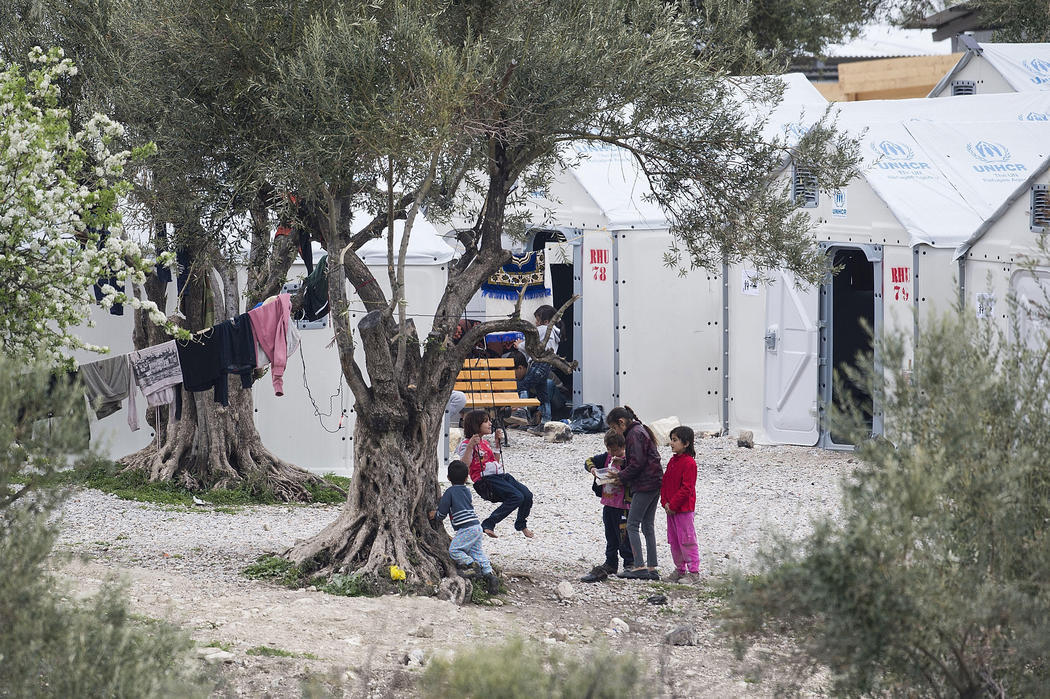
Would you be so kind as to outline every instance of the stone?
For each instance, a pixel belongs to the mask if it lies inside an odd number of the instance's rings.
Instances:
[[[490,597],[486,603],[490,606],[496,607],[500,607],[504,606],[504,601],[496,597]]]
[[[738,447],[750,448],[754,448],[754,440],[753,431],[745,430],[740,433],[738,437],[737,444]]]
[[[612,634],[625,634],[630,632],[630,627],[625,621],[617,617],[613,617],[606,628],[607,633],[612,632]]]
[[[654,434],[656,439],[656,443],[661,446],[668,446],[670,443],[670,431],[682,424],[677,416],[670,416],[648,423]]]
[[[449,442],[450,456],[455,456],[456,450],[463,438],[463,432],[461,428],[457,427],[450,427],[449,432]]]
[[[402,664],[409,666],[416,666],[420,667],[425,664],[426,660],[424,651],[420,648],[414,648],[405,655],[402,659]]]
[[[544,434],[543,437],[545,442],[552,443],[563,443],[572,441],[572,432],[568,425],[564,423],[551,421],[544,424],[543,429]]]
[[[558,641],[564,642],[568,640],[569,633],[567,629],[563,628],[556,628],[551,636]]]
[[[666,644],[677,646],[694,646],[699,645],[699,639],[698,634],[692,626],[688,625],[680,625],[668,632],[664,638]]]
[[[559,600],[563,601],[570,600],[574,597],[575,592],[571,584],[567,581],[563,580],[557,584],[555,591]]]
[[[432,638],[434,634],[433,626],[429,624],[422,624],[409,632],[409,635],[420,638]]]
[[[648,597],[646,600],[649,604],[658,605],[666,605],[668,601],[666,596],[662,594],[659,594]]]
[[[220,649],[216,652],[205,656],[204,660],[210,664],[228,663],[232,663],[234,659],[234,654]]]

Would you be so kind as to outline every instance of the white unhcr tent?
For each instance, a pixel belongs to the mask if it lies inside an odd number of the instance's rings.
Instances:
[[[939,97],[994,93],[1046,91],[1050,90],[1050,43],[989,43],[979,44],[971,39],[968,43],[967,50],[953,68],[932,90],[929,97]]]
[[[1050,96],[1003,95],[932,100],[848,103],[841,105],[839,125],[860,138],[865,167],[863,175],[830,197],[819,195],[810,213],[817,223],[816,239],[846,271],[819,289],[799,289],[781,274],[770,287],[743,285],[746,269],[730,285],[731,421],[734,427],[754,429],[763,441],[836,446],[835,436],[822,433],[817,404],[833,400],[832,370],[857,350],[871,350],[854,322],[860,316],[879,334],[890,330],[918,331],[922,320],[932,310],[945,310],[960,299],[960,284],[974,276],[956,263],[974,237],[995,228],[1008,210],[1021,206],[1033,179],[1046,176],[1050,127],[1017,119],[1018,113],[1050,109]],[[757,386],[752,374],[734,371],[733,364],[750,366],[764,362],[764,386]],[[748,307],[753,314],[764,297],[766,322],[760,327],[735,310]],[[1030,248],[1031,239],[1012,233],[1014,249]],[[882,416],[875,412],[872,429],[879,430]],[[761,407],[751,396],[762,396]]]

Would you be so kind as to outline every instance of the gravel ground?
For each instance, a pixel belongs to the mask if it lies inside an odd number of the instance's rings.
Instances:
[[[82,552],[105,552],[107,561],[150,567],[158,565],[194,576],[242,581],[238,574],[245,564],[262,553],[280,551],[321,529],[337,516],[338,506],[255,506],[225,510],[158,506],[123,500],[94,490],[80,490],[65,504],[60,545]],[[812,516],[836,510],[841,476],[849,470],[851,459],[847,454],[797,447],[738,448],[731,437],[702,439],[697,442],[698,481],[696,523],[704,573],[722,573],[732,566],[750,567],[765,533],[774,530],[797,537],[805,533]],[[553,444],[527,434],[513,432],[504,456],[507,469],[535,493],[530,525],[537,537],[529,541],[512,530],[512,517],[498,526],[499,539],[484,542],[493,561],[506,568],[576,577],[603,558],[604,545],[599,501],[590,490],[590,478],[581,467],[586,457],[604,451],[601,435],[576,435],[571,443]],[[658,514],[656,523],[661,569],[670,573],[665,521]],[[475,505],[482,517],[493,506],[475,497]],[[664,463],[671,456],[668,446],[660,449]]]
[[[506,468],[535,492],[531,541],[513,531],[510,520],[498,526],[499,539],[484,541],[491,559],[505,570],[506,593],[484,605],[456,605],[430,597],[345,598],[306,589],[290,590],[240,576],[240,570],[262,553],[283,551],[300,538],[313,535],[338,516],[339,506],[166,507],[127,501],[92,490],[79,490],[64,506],[59,548],[87,557],[65,564],[63,573],[76,594],[90,594],[115,573],[125,579],[132,610],[147,617],[162,618],[188,631],[198,643],[199,662],[218,671],[216,696],[299,696],[301,682],[316,677],[342,677],[326,684],[334,696],[379,697],[410,694],[422,665],[405,664],[414,653],[424,659],[452,652],[476,652],[479,642],[491,647],[513,633],[587,657],[596,642],[641,660],[647,676],[643,697],[767,697],[779,695],[790,645],[785,639],[770,638],[760,652],[779,659],[757,664],[757,650],[739,662],[718,630],[718,600],[708,585],[680,586],[612,578],[602,584],[581,584],[577,579],[604,556],[600,504],[581,465],[586,457],[603,451],[601,435],[576,435],[569,444],[551,444],[517,431],[505,453]],[[720,573],[736,566],[749,568],[767,530],[802,536],[813,516],[837,510],[839,482],[851,467],[851,455],[794,447],[738,448],[730,437],[698,440],[697,529],[704,573]],[[664,519],[656,518],[661,571],[671,572]],[[803,683],[803,696],[825,696],[826,676],[819,674]],[[690,646],[668,646],[664,634],[684,628],[691,636]],[[263,657],[249,652],[260,646],[282,650],[289,657]],[[483,516],[492,506],[475,498]],[[215,656],[216,641],[229,651]]]

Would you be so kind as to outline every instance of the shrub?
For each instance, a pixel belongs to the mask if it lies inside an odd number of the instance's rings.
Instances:
[[[83,447],[83,422],[76,414],[84,399],[62,381],[52,382],[48,370],[22,368],[7,360],[0,364],[0,443],[7,445],[0,453],[0,593],[0,697],[68,697],[81,696],[146,697],[207,695],[203,683],[190,672],[184,656],[193,643],[165,623],[145,624],[130,615],[120,587],[109,583],[95,596],[79,603],[66,602],[57,582],[46,569],[56,537],[56,526],[48,520],[66,495],[60,488],[38,488],[66,464],[68,455]]]
[[[799,641],[799,668],[829,667],[836,695],[1042,696],[1050,684],[1050,474],[1050,407],[1047,400],[1049,344],[1029,348],[974,320],[952,316],[925,323],[914,354],[914,374],[908,373],[904,339],[891,337],[882,348],[886,377],[853,375],[849,379],[865,382],[886,411],[890,439],[864,440],[862,415],[854,408],[837,417],[858,442],[857,454],[862,464],[844,486],[842,519],[816,521],[813,533],[798,543],[780,538],[766,552],[761,576],[737,579],[727,624],[743,648],[763,633],[786,631]]]
[[[555,649],[513,637],[501,646],[485,647],[483,651],[469,650],[459,653],[452,659],[435,658],[429,664],[420,681],[423,695],[474,697],[490,699],[533,699],[543,697],[551,699],[586,697],[597,699],[613,699],[639,696],[643,694],[640,685],[642,677],[641,666],[633,656],[619,656],[604,647],[582,659],[567,656]]]

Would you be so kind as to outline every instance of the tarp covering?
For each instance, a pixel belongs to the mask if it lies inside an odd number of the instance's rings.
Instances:
[[[453,258],[454,251],[441,236],[433,224],[421,215],[417,215],[410,233],[406,264],[411,265],[425,265],[444,264]],[[364,244],[357,253],[367,265],[386,265],[388,260],[387,253],[387,239],[385,233],[379,237]],[[350,230],[356,232],[364,228],[374,217],[365,212],[355,212]],[[406,221],[402,219],[394,221],[394,253],[396,262]]]
[[[1015,93],[1011,94],[959,96],[946,98],[848,102],[836,106],[840,127],[861,140],[864,177],[909,234],[911,243],[960,250],[1001,208],[1033,174],[1047,166],[1050,143],[1050,93]]]
[[[1018,92],[1050,90],[1050,43],[981,43],[981,47],[983,56],[1003,77]]]
[[[653,230],[669,228],[669,223],[663,209],[649,198],[652,192],[647,180],[637,163],[629,153],[608,144],[594,141],[573,145],[575,153],[582,156],[578,164],[561,174],[553,184],[550,192],[535,192],[532,197],[534,205],[545,212],[541,219],[554,225],[572,225],[587,228],[604,227],[610,230]],[[777,138],[789,146],[797,142],[808,127],[824,115],[828,102],[801,73],[778,76],[786,84],[782,101],[771,110],[764,108],[754,110],[754,120],[766,119],[762,134],[768,139]]]

